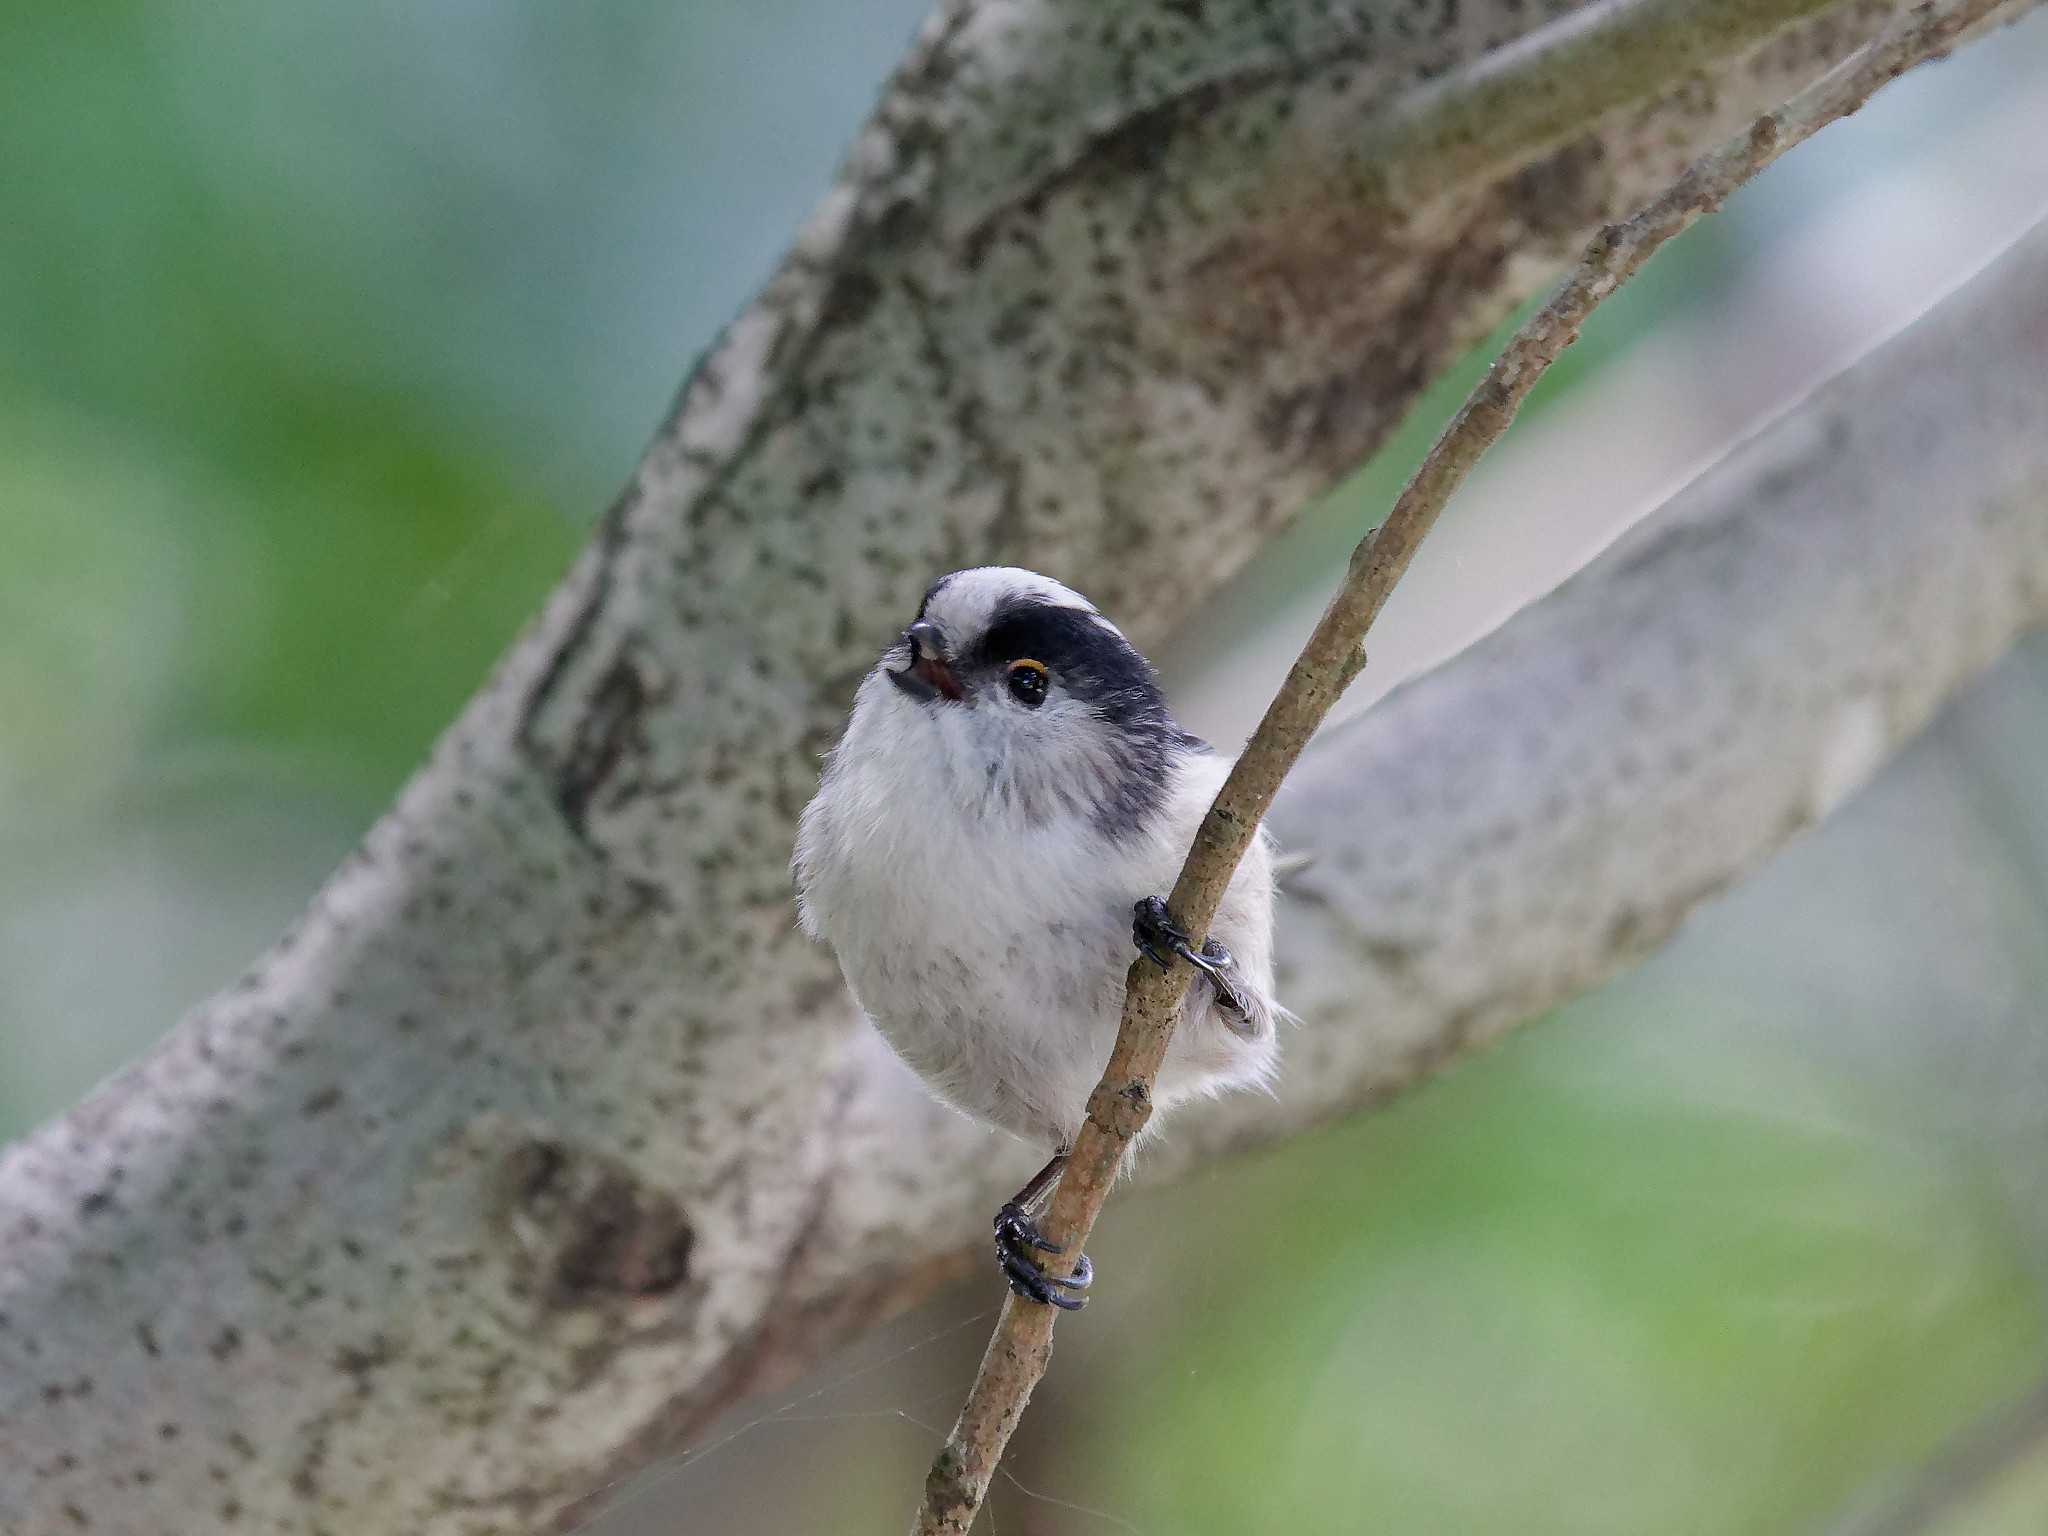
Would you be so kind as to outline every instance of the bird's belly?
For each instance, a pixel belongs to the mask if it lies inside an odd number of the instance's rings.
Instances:
[[[863,1008],[897,1053],[946,1103],[1037,1144],[1060,1144],[1070,1139],[1113,1040],[1121,1003],[1124,960],[1102,937],[1062,935],[1036,945],[969,954],[939,942],[918,950],[868,951],[847,976]]]

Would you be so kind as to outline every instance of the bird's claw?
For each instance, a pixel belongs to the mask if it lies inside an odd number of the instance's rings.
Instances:
[[[1045,1240],[1025,1208],[1012,1200],[998,1211],[994,1224],[997,1261],[1013,1292],[1023,1298],[1073,1312],[1086,1305],[1086,1297],[1062,1293],[1084,1290],[1093,1280],[1092,1265],[1084,1253],[1077,1259],[1073,1275],[1067,1278],[1048,1274],[1036,1254],[1059,1255],[1062,1247]]]
[[[1012,1200],[1000,1208],[995,1219],[994,1226],[998,1247],[1020,1250],[1034,1250],[1056,1256],[1064,1251],[1062,1246],[1046,1240],[1039,1231],[1034,1220],[1019,1202]]]
[[[1249,1013],[1249,1005],[1227,974],[1234,962],[1230,950],[1212,938],[1205,941],[1198,952],[1191,943],[1188,934],[1174,922],[1165,901],[1156,895],[1143,898],[1134,907],[1133,936],[1136,947],[1163,970],[1170,965],[1169,955],[1177,955],[1206,976],[1214,988],[1218,1005],[1241,1016]]]
[[[1133,938],[1138,949],[1163,970],[1170,966],[1170,955],[1178,955],[1196,964],[1200,964],[1185,930],[1175,923],[1163,898],[1153,895],[1141,899],[1134,905]]]

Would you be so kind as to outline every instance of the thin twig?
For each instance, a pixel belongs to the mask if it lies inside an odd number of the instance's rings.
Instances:
[[[1963,33],[2013,0],[1962,0],[1948,7],[1917,5],[1903,22],[1744,133],[1698,160],[1658,198],[1626,222],[1604,228],[1548,303],[1519,330],[1446,428],[1383,522],[1354,550],[1345,579],[1208,812],[1168,902],[1177,920],[1197,944],[1285,776],[1342,692],[1364,664],[1363,639],[1422,539],[1478,459],[1503,434],[1538,379],[1574,339],[1590,314],[1665,243],[1819,128],[1853,112],[1889,81],[1924,59],[1941,55]],[[1081,1252],[1131,1143],[1151,1114],[1150,1091],[1193,972],[1181,962],[1168,971],[1133,962],[1117,1041],[1041,1230],[1069,1256]],[[1049,1360],[1055,1309],[1012,1297],[1006,1303],[960,1416],[928,1474],[913,1536],[963,1536],[974,1521],[1008,1440]]]

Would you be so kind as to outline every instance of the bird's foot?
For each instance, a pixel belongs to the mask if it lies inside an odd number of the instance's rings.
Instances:
[[[1138,949],[1164,970],[1170,965],[1169,955],[1177,955],[1210,979],[1219,1008],[1243,1017],[1249,1014],[1249,1004],[1229,977],[1235,961],[1227,948],[1212,938],[1205,941],[1198,952],[1191,943],[1188,934],[1174,922],[1164,899],[1149,895],[1134,906],[1133,938]]]
[[[1023,1298],[1067,1310],[1080,1310],[1086,1303],[1086,1297],[1064,1293],[1085,1290],[1093,1278],[1092,1265],[1084,1253],[1079,1257],[1071,1278],[1047,1274],[1038,1254],[1059,1255],[1062,1247],[1044,1239],[1030,1213],[1016,1200],[1002,1206],[994,1220],[995,1244],[998,1264],[1014,1293]]]

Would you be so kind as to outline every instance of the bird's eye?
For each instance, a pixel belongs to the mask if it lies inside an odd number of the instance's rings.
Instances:
[[[1035,709],[1044,701],[1048,684],[1048,670],[1044,664],[1034,659],[1021,659],[1010,663],[1007,669],[1008,686],[1014,698],[1027,707]]]

